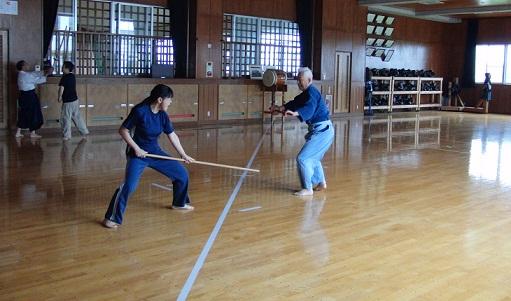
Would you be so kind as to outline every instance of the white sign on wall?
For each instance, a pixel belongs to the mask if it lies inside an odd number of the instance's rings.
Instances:
[[[16,0],[0,0],[0,14],[7,14],[14,15],[18,15],[18,1]]]

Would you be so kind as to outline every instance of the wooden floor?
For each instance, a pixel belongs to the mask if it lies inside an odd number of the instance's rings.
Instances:
[[[324,159],[329,189],[308,198],[293,197],[290,192],[299,186],[294,158],[302,144],[305,126],[291,121],[286,122],[283,133],[277,124],[272,134],[265,135],[252,167],[261,169],[261,174],[247,175],[189,293],[188,300],[511,300],[511,116],[485,115],[450,112],[420,112],[335,120],[336,135],[334,144]],[[26,137],[19,141],[9,136],[0,138],[0,300],[175,300],[181,291],[242,172],[196,165],[190,166],[190,195],[197,210],[185,213],[170,210],[171,186],[165,178],[152,170],[147,170],[128,206],[124,224],[116,231],[99,225],[114,190],[122,180],[124,171],[124,145],[118,135],[114,132],[92,135],[87,141],[77,138],[65,143],[55,135],[35,142]],[[222,126],[178,131],[186,150],[197,159],[242,166],[246,165],[268,125]]]

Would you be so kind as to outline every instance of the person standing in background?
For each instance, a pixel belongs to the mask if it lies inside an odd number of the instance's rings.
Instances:
[[[63,75],[59,83],[58,98],[58,102],[62,101],[61,118],[61,124],[63,135],[63,140],[65,141],[71,139],[72,130],[71,129],[71,122],[73,122],[83,137],[87,136],[89,132],[83,119],[80,114],[79,101],[76,90],[76,79],[73,73],[74,67],[75,67],[73,63],[69,61],[64,61],[62,68]]]
[[[15,137],[19,138],[24,136],[21,133],[21,129],[30,129],[30,138],[41,138],[41,135],[36,134],[36,130],[40,129],[44,122],[39,99],[35,91],[36,85],[41,84],[46,82],[46,76],[53,71],[51,68],[45,69],[44,73],[40,71],[29,72],[30,67],[29,64],[22,60],[16,63],[16,68],[19,72],[17,82],[20,93],[18,98],[17,131]]]
[[[485,113],[488,113],[489,103],[492,98],[491,74],[489,73],[485,73],[485,80],[483,84],[483,91],[481,95],[480,99],[477,105],[476,104],[476,108],[480,108],[480,107],[484,108]]]

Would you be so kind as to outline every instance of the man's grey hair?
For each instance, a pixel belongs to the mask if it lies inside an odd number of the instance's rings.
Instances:
[[[313,75],[311,69],[307,67],[302,67],[298,69],[298,75],[299,77],[302,73],[303,76],[312,80],[313,79]]]

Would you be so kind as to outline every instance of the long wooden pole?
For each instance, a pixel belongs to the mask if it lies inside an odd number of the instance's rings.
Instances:
[[[197,160],[190,163],[219,167],[247,171],[256,172],[260,172],[260,170],[256,169],[252,169],[234,166],[222,164],[208,162],[202,161],[197,161]],[[144,156],[148,157],[161,159],[168,160],[173,160],[178,161],[185,162],[185,160],[181,158],[178,158],[166,156],[151,154],[147,154]]]

